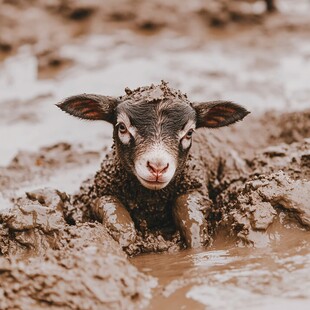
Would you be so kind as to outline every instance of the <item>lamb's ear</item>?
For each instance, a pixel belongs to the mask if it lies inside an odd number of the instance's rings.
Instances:
[[[214,128],[226,126],[241,120],[250,112],[243,107],[239,105],[232,102],[226,101],[211,101],[213,102],[198,103],[194,103],[193,107],[196,111],[197,123],[195,128],[204,127]]]
[[[119,102],[117,98],[105,96],[90,94],[82,94],[69,97],[64,100],[56,105],[62,110],[74,116],[82,119],[93,120],[103,120],[112,123],[114,118],[114,112],[116,107]]]

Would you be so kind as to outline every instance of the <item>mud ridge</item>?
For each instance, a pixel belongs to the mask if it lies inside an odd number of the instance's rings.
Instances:
[[[94,223],[88,223],[73,225],[68,225],[64,220],[62,207],[67,198],[65,194],[48,188],[30,192],[24,197],[17,200],[13,208],[1,211],[0,218],[0,230],[1,240],[0,245],[1,261],[0,276],[1,280],[0,295],[0,309],[20,308],[27,309],[39,308],[86,309],[136,309],[147,305],[151,294],[151,288],[156,285],[155,279],[141,273],[127,261],[126,256],[118,245],[110,236],[102,224]]]

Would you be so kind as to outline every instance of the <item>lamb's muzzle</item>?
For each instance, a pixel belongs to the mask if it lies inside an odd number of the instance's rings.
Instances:
[[[143,153],[135,159],[135,174],[137,178],[144,187],[154,190],[158,190],[163,188],[170,182],[174,175],[176,170],[176,165],[174,156],[167,151],[164,144],[154,144],[150,149]]]

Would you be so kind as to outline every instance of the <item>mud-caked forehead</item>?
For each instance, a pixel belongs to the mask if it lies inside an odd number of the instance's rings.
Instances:
[[[144,138],[151,137],[157,139],[164,139],[168,137],[172,137],[177,136],[179,131],[183,129],[187,125],[189,121],[195,122],[196,115],[194,109],[189,104],[179,101],[169,99],[167,100],[148,102],[142,101],[138,103],[122,102],[117,108],[117,115],[120,116],[128,117],[130,124],[136,128],[140,136]]]

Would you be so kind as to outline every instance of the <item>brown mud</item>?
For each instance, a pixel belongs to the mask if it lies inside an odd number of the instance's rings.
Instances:
[[[109,1],[47,1],[1,1],[0,14],[0,59],[8,60],[27,46],[37,61],[38,78],[54,77],[60,81],[53,90],[36,81],[31,86],[43,89],[43,93],[7,98],[4,93],[0,93],[1,115],[1,160],[10,162],[0,168],[0,309],[118,309],[157,308],[216,309],[227,307],[227,300],[233,309],[270,309],[274,306],[308,309],[310,302],[310,233],[310,110],[288,112],[309,106],[308,65],[310,50],[306,40],[310,30],[308,16],[297,13],[267,16],[263,0],[252,3],[240,1],[213,1],[211,6],[200,0],[194,5],[169,1],[138,2],[137,7],[132,6],[132,1],[122,1],[122,5]],[[77,74],[86,74],[91,84],[99,84],[107,92],[117,82],[107,83],[112,79],[122,81],[110,91],[116,94],[132,78],[121,74],[117,67],[101,81],[102,75],[91,75],[98,64],[87,55],[92,50],[86,50],[88,66],[85,71],[82,60],[59,49],[71,43],[80,53],[87,35],[103,33],[115,38],[115,42],[91,46],[99,51],[98,70],[110,70],[101,60],[124,64],[131,63],[138,69],[146,63],[136,62],[146,53],[155,64],[162,66],[160,74],[151,76],[146,70],[139,71],[148,82],[151,78],[171,78],[176,88],[184,86],[199,99],[222,97],[222,90],[227,90],[225,97],[241,92],[241,100],[254,100],[249,118],[235,126],[214,132],[230,155],[222,159],[210,189],[213,207],[209,215],[209,248],[198,250],[184,249],[184,241],[175,227],[167,231],[137,232],[136,242],[126,249],[128,254],[147,253],[128,259],[121,246],[113,240],[116,227],[106,227],[94,220],[93,214],[72,205],[71,194],[77,191],[83,179],[94,175],[111,142],[109,128],[103,135],[97,127],[93,132],[45,108],[56,100],[55,92],[62,83],[68,87]],[[129,44],[137,44],[137,49],[141,48],[141,41],[160,55],[157,59],[144,48],[143,52],[128,48]],[[196,53],[200,50],[210,56],[216,66],[199,70],[206,58]],[[195,39],[191,43],[171,39],[169,31]],[[112,209],[107,209],[105,213],[95,217],[103,220],[114,215]],[[138,36],[126,33],[120,37],[116,31],[129,29]],[[85,139],[100,141],[94,148],[85,143]],[[165,34],[169,41],[168,48],[161,50]],[[273,104],[283,111],[260,112],[269,109]],[[157,62],[166,52],[169,62]],[[14,96],[21,91],[13,82]],[[133,75],[136,84],[141,84],[141,77]],[[200,40],[207,43],[211,50],[205,50]],[[294,8],[287,1],[283,1],[283,7]],[[169,40],[181,46],[174,50]],[[89,180],[82,184],[80,191],[89,185]],[[125,54],[119,53],[118,46],[124,47]],[[34,134],[42,130],[44,138]],[[75,86],[80,90],[83,80]],[[35,135],[34,140],[29,140],[28,135]],[[13,147],[6,152],[6,145]],[[55,134],[56,140],[48,140]],[[193,59],[198,56],[198,65]]]
[[[63,214],[63,205],[67,198],[65,194],[49,189],[41,189],[34,192],[27,193],[27,197],[19,198],[15,203],[13,208],[2,211],[0,216],[1,246],[1,274],[0,303],[1,309],[9,309],[16,308],[29,309],[46,307],[68,309],[98,309],[102,308],[121,309],[135,309],[147,304],[151,293],[151,289],[156,283],[154,279],[141,273],[137,269],[130,265],[120,247],[109,235],[104,227],[100,224],[88,223],[71,226],[65,222]]]

